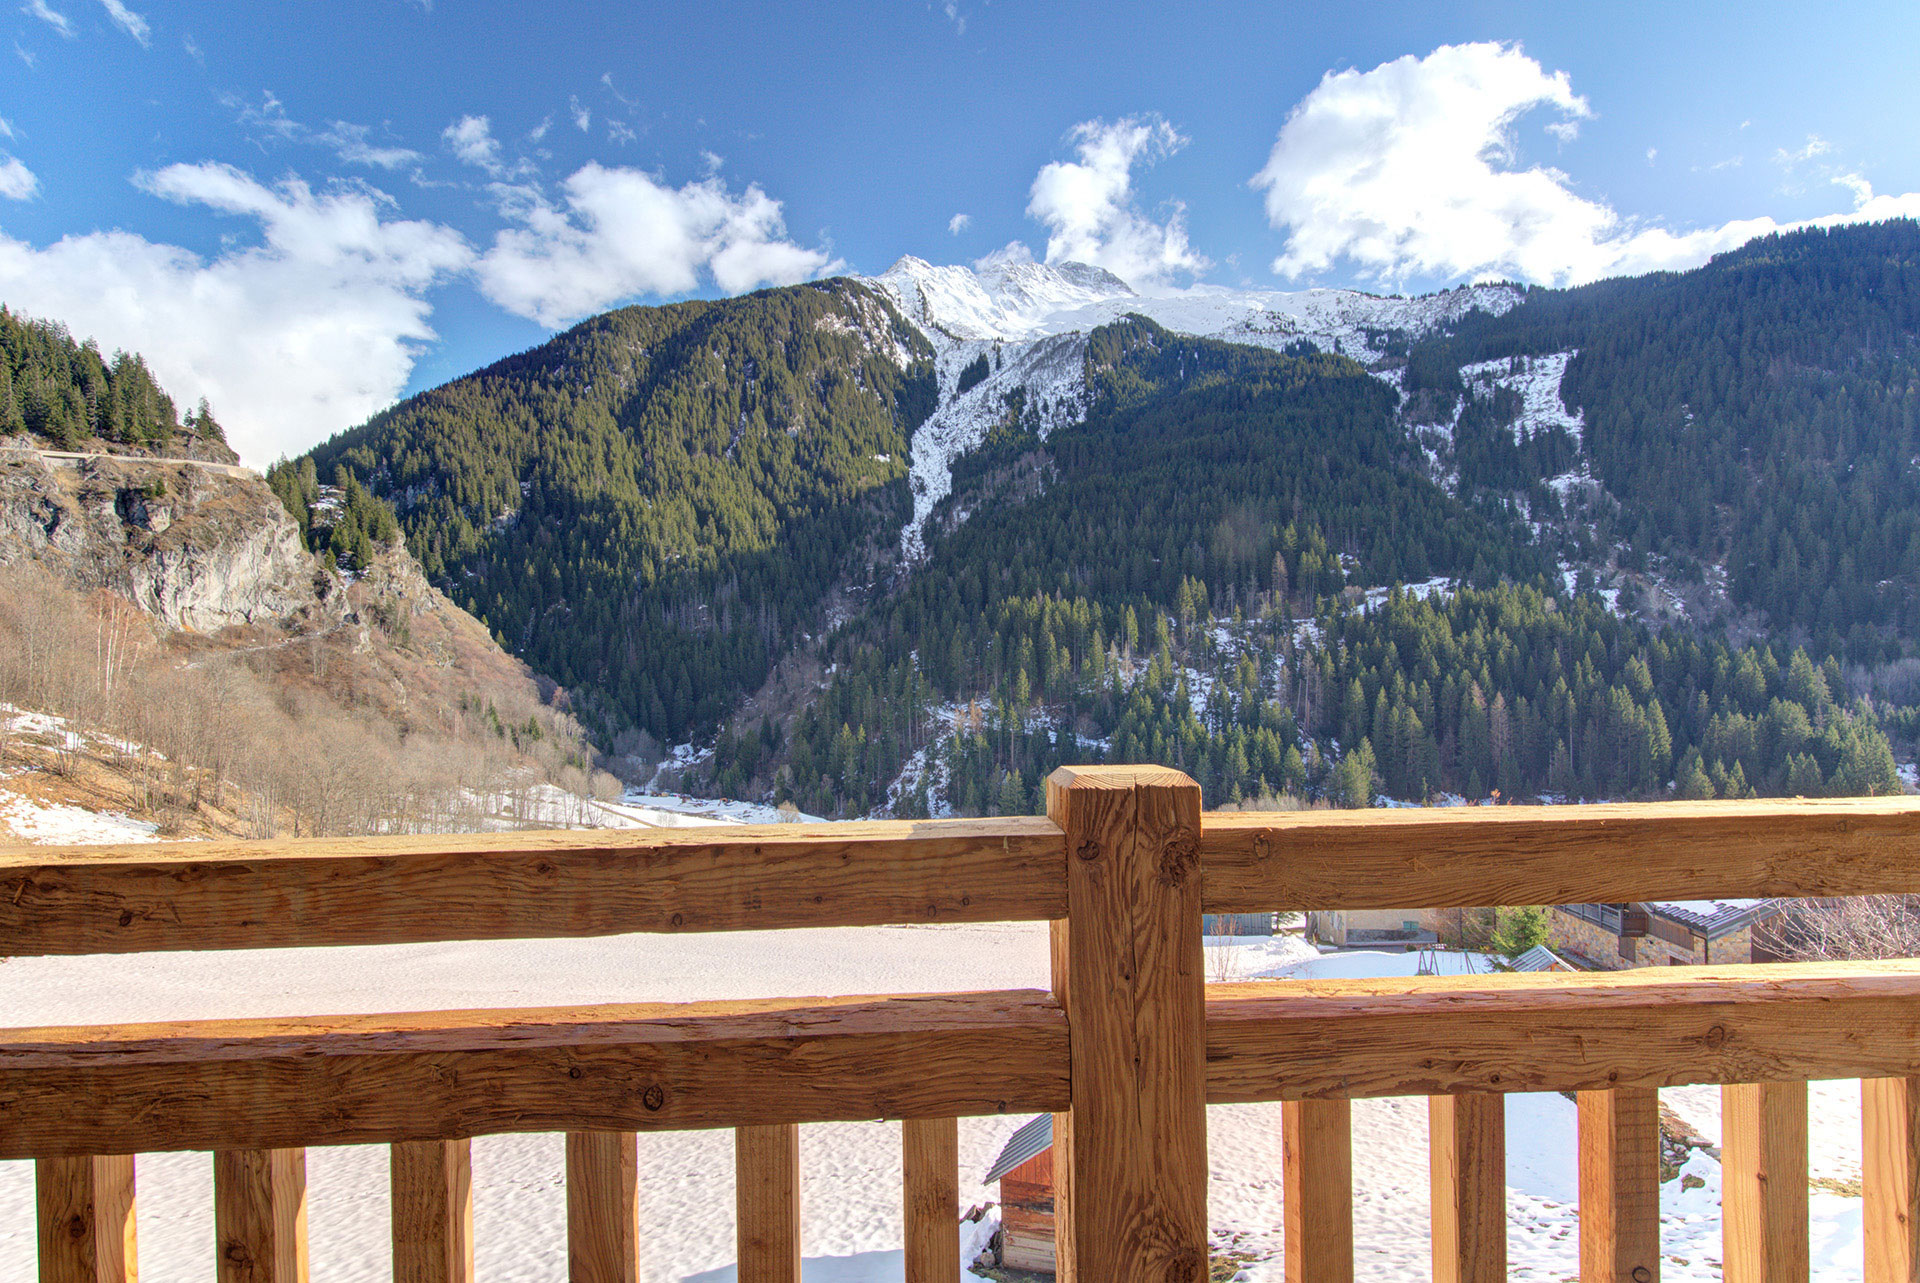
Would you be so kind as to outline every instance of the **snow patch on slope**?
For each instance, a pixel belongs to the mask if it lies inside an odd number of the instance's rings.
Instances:
[[[993,426],[1009,417],[1009,397],[1024,389],[1024,413],[1043,439],[1056,428],[1080,422],[1086,414],[1085,335],[1065,334],[1016,345],[935,336],[937,373],[941,396],[937,410],[915,431],[911,443],[910,478],[914,515],[902,533],[902,550],[911,562],[925,555],[924,528],[935,507],[952,492],[952,467],[959,458],[980,446]],[[985,380],[961,394],[957,390],[961,370],[984,354],[991,369]]]
[[[1526,435],[1555,428],[1564,429],[1578,443],[1583,441],[1584,417],[1582,412],[1569,412],[1562,397],[1561,388],[1569,362],[1578,352],[1571,350],[1543,356],[1517,356],[1463,366],[1459,373],[1469,388],[1488,392],[1499,387],[1511,388],[1521,396],[1522,408],[1513,425],[1517,443]]]

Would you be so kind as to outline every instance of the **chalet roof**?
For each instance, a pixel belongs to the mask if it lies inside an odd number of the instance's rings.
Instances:
[[[1723,899],[1711,900],[1663,902],[1648,902],[1646,908],[1712,938],[1772,915],[1778,908],[1777,901],[1765,899]]]
[[[1051,1114],[1041,1114],[1020,1127],[1009,1139],[983,1180],[982,1184],[991,1183],[1038,1155],[1051,1148],[1053,1141],[1053,1118]]]
[[[1514,958],[1511,964],[1513,970],[1530,972],[1574,969],[1544,944],[1537,944]]]

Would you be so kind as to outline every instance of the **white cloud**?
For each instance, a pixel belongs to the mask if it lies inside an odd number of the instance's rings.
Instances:
[[[1656,147],[1650,146],[1646,149],[1645,155],[1646,161],[1650,167],[1654,164],[1657,158],[1658,152]]]
[[[14,51],[16,55],[30,70],[35,67],[37,60],[37,55],[25,48],[16,40],[14,44]]]
[[[950,220],[948,226],[950,234],[958,236],[969,228],[972,221],[970,215],[963,213],[956,213]]]
[[[0,136],[9,139],[13,139],[17,137],[16,131],[13,125],[5,117],[0,117]]]
[[[245,460],[255,465],[298,451],[384,407],[403,389],[420,344],[433,338],[424,291],[472,263],[472,251],[456,231],[433,223],[381,219],[379,194],[356,188],[318,194],[293,178],[269,188],[242,171],[218,164],[174,165],[138,180],[143,189],[166,199],[256,221],[260,228],[259,244],[226,249],[213,259],[121,231],[72,236],[39,248],[0,233],[0,294],[22,312],[62,320],[78,335],[144,354],[164,386],[185,405],[207,396]]]
[[[584,133],[590,130],[592,118],[591,109],[581,103],[577,96],[569,96],[569,111],[575,127]]]
[[[501,232],[477,266],[485,296],[510,312],[556,327],[636,296],[681,294],[697,288],[705,271],[726,292],[804,281],[834,266],[827,253],[788,241],[779,203],[754,185],[735,196],[715,177],[673,188],[638,170],[589,163],[564,182],[565,209],[556,207],[528,188],[501,189],[503,212],[524,224]]]
[[[1076,144],[1077,161],[1048,163],[1038,174],[1031,188],[1028,214],[1048,227],[1047,262],[1080,261],[1102,266],[1138,287],[1163,284],[1175,273],[1196,274],[1209,266],[1209,261],[1189,248],[1182,205],[1175,204],[1164,221],[1157,222],[1135,208],[1131,177],[1135,163],[1150,162],[1178,150],[1186,141],[1164,119],[1130,116],[1114,122],[1089,121],[1076,126],[1068,135]]]
[[[609,140],[623,146],[636,140],[638,135],[630,125],[621,120],[609,118],[607,122],[607,132]]]
[[[377,145],[369,141],[370,127],[342,121],[332,121],[327,130],[314,135],[314,140],[331,148],[343,162],[370,166],[390,170],[417,163],[424,159],[420,152],[404,147]]]
[[[144,47],[150,46],[151,40],[150,26],[144,16],[131,10],[120,0],[101,0],[111,19],[129,35]]]
[[[490,119],[483,115],[466,115],[443,131],[443,137],[459,160],[482,169],[492,174],[499,174],[504,168],[498,141],[491,134]]]
[[[1579,132],[1579,121],[1570,119],[1550,122],[1545,127],[1545,131],[1563,145],[1571,143],[1577,139]]]
[[[1565,73],[1549,73],[1516,46],[1485,43],[1441,47],[1424,58],[1404,57],[1366,72],[1329,73],[1291,112],[1255,185],[1265,191],[1269,222],[1288,237],[1273,270],[1289,277],[1322,272],[1344,259],[1366,277],[1396,285],[1410,278],[1509,277],[1554,284],[1580,283],[1604,276],[1691,267],[1757,236],[1785,228],[1887,218],[1920,209],[1920,196],[1876,197],[1858,175],[1829,175],[1855,193],[1854,210],[1790,225],[1763,216],[1683,233],[1625,218],[1605,203],[1580,194],[1567,174],[1548,166],[1519,167],[1512,127],[1529,111],[1547,110],[1569,125],[1592,114],[1585,98],[1575,94]],[[1788,163],[1826,154],[1827,144],[1814,137],[1803,151],[1780,154]]]
[[[973,266],[977,272],[986,273],[1005,268],[1033,262],[1034,256],[1031,250],[1025,243],[1016,240],[975,260]]]
[[[0,198],[25,201],[32,198],[38,190],[37,176],[19,159],[7,156],[0,164]]]
[[[21,9],[22,13],[39,19],[52,27],[64,37],[73,38],[76,34],[69,19],[62,13],[53,9],[43,0],[29,0]],[[16,45],[17,53],[20,48]]]

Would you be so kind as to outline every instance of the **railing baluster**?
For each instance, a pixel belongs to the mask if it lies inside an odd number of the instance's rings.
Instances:
[[[394,1283],[474,1283],[471,1165],[471,1141],[463,1140],[395,1143],[390,1149],[390,1183],[393,1253]]]
[[[40,1283],[132,1283],[137,1273],[135,1230],[135,1158],[131,1155],[47,1158],[35,1162]]]
[[[569,1283],[636,1283],[638,1270],[637,1140],[634,1132],[594,1131],[566,1134],[566,1164]]]
[[[1722,1088],[1723,1258],[1724,1283],[1806,1283],[1810,1272],[1807,1103],[1807,1083],[1803,1081],[1729,1085]]]
[[[1865,1283],[1915,1283],[1920,1280],[1920,1079],[1903,1077],[1862,1080],[1862,1164]]]
[[[949,1283],[959,1256],[958,1131],[957,1118],[905,1119],[902,1124],[905,1283]]]
[[[1286,1101],[1282,1105],[1284,1254],[1286,1283],[1354,1283],[1351,1123],[1351,1102],[1345,1099]]]
[[[217,1151],[214,1155],[217,1276],[219,1283],[307,1283],[308,1265],[305,1149],[288,1148]]]
[[[797,1125],[788,1124],[736,1128],[736,1186],[738,1283],[799,1283],[801,1254],[801,1214]]]
[[[1068,918],[1053,923],[1053,983],[1071,1022],[1072,1109],[1055,1121],[1056,1247],[1061,1283],[1162,1283],[1170,1279],[1205,1279],[1208,1269],[1203,953],[1200,935],[1200,789],[1183,773],[1152,767],[1062,768],[1047,781],[1048,814],[1066,833]]]
[[[1474,1092],[1430,1097],[1430,1144],[1433,1283],[1505,1283],[1507,1252],[1504,1097],[1497,1093]]]
[[[1660,1276],[1659,1221],[1659,1135],[1657,1091],[1651,1087],[1578,1092],[1579,1239],[1582,1283],[1656,1283]]]

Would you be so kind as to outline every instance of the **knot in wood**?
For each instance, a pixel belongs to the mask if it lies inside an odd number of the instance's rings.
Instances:
[[[1166,1263],[1165,1277],[1169,1283],[1204,1283],[1206,1276],[1206,1262],[1204,1254],[1187,1247],[1179,1247],[1174,1249]]]
[[[647,1110],[656,1112],[663,1108],[665,1100],[665,1091],[659,1084],[654,1084],[647,1087],[642,1095],[642,1103]]]
[[[1272,839],[1270,834],[1265,831],[1255,832],[1252,841],[1252,847],[1256,859],[1264,861],[1270,858],[1272,853]]]
[[[1158,880],[1164,887],[1180,887],[1198,864],[1198,846],[1197,835],[1191,828],[1179,827],[1168,833],[1162,842],[1159,861]]]
[[[1635,1283],[1652,1283],[1652,1275],[1648,1267],[1643,1265],[1632,1268],[1631,1276]]]
[[[67,1231],[68,1235],[73,1241],[78,1242],[86,1238],[89,1231],[87,1218],[82,1214],[76,1213],[68,1220]]]
[[[1098,842],[1092,839],[1084,839],[1078,846],[1075,853],[1081,861],[1092,861],[1098,858],[1100,854],[1100,846]]]
[[[1712,1026],[1707,1030],[1703,1040],[1708,1049],[1718,1049],[1727,1041],[1727,1035],[1723,1026],[1717,1024]]]

